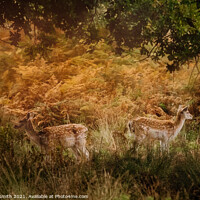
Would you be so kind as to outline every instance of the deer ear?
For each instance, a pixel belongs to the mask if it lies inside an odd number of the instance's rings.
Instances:
[[[29,119],[33,119],[35,117],[35,113],[31,112],[28,112],[27,115],[27,121]]]
[[[188,110],[188,107],[187,106],[183,108],[181,112],[184,112]]]
[[[27,119],[31,118],[30,117],[30,112],[28,112],[26,116]]]
[[[181,112],[184,107],[183,105],[179,105],[177,112]]]
[[[179,105],[178,109],[180,110],[182,107],[183,109],[183,105]]]

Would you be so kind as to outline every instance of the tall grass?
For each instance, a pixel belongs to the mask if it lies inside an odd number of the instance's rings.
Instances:
[[[200,199],[200,158],[199,141],[200,129],[197,120],[189,124],[177,140],[171,144],[169,153],[161,154],[159,148],[148,149],[143,145],[137,152],[132,140],[125,132],[127,119],[139,115],[161,115],[162,119],[175,115],[179,104],[190,104],[194,116],[199,116],[199,84],[191,90],[186,89],[192,68],[185,66],[178,72],[171,74],[165,71],[165,59],[159,63],[148,60],[141,62],[134,62],[142,58],[137,51],[124,52],[120,57],[112,53],[112,46],[102,41],[95,46],[93,53],[88,53],[86,45],[76,44],[71,40],[66,40],[62,35],[58,36],[59,45],[53,49],[47,61],[38,57],[33,61],[28,61],[23,52],[9,47],[2,47],[3,49],[7,48],[7,54],[3,51],[0,56],[0,65],[2,65],[2,77],[0,77],[0,124],[4,124],[0,128],[0,194],[23,194],[28,199],[29,194],[43,194],[54,195],[58,194],[87,195],[89,199],[95,200],[104,199],[124,200],[147,199]],[[77,164],[68,150],[62,155],[58,148],[50,164],[46,162],[38,147],[34,146],[26,137],[23,132],[14,130],[11,126],[4,123],[8,121],[21,115],[25,115],[29,110],[37,113],[35,124],[42,127],[67,123],[82,123],[89,127],[88,147],[91,156],[90,161]],[[158,108],[162,108],[163,112],[158,114]],[[171,116],[163,115],[164,111]],[[25,44],[30,42],[24,40]]]
[[[113,135],[112,128],[112,124],[107,123],[110,119],[103,122],[100,119],[99,128],[95,131],[100,135],[93,146],[101,143],[103,144],[94,150],[90,147],[90,152],[91,156],[90,161],[77,164],[66,151],[62,156],[58,149],[51,163],[47,163],[37,147],[32,145],[26,138],[22,132],[15,131],[10,125],[1,126],[0,131],[0,194],[3,195],[9,194],[14,195],[24,194],[27,200],[29,195],[40,195],[44,194],[51,195],[87,195],[89,199],[99,200],[110,199],[120,200],[139,199],[195,199],[200,198],[200,153],[199,149],[188,144],[188,140],[180,137],[179,140],[172,145],[169,153],[161,154],[158,148],[154,148],[147,151],[140,150],[136,151],[133,145],[125,148],[120,148],[121,144],[116,141],[121,140]],[[112,136],[114,138],[110,141],[116,144],[116,149],[105,148],[109,145],[107,139],[111,139]],[[122,130],[120,123],[113,125],[118,131]],[[108,137],[101,139],[101,131]],[[123,145],[128,145],[128,142]]]

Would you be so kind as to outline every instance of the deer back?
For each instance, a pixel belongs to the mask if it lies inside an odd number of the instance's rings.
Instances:
[[[87,127],[84,126],[80,124],[68,124],[66,125],[61,125],[57,126],[49,127],[44,128],[41,134],[40,134],[44,144],[47,143],[48,143],[49,146],[56,146],[61,145],[65,147],[70,147],[75,146],[77,142],[84,140],[86,140],[87,134],[86,132],[88,131]],[[45,134],[42,134],[43,133]]]

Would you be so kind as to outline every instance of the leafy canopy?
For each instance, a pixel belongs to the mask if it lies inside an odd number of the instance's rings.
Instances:
[[[183,0],[139,0],[141,1],[133,0],[134,1],[127,0],[123,1],[117,0],[119,1],[110,1],[110,3],[106,13],[106,18],[108,22],[108,27],[113,37],[117,42],[118,47],[117,49],[119,53],[123,51],[124,46],[131,48],[139,47],[142,54],[153,57],[154,59],[158,59],[163,56],[167,55],[170,62],[167,66],[170,71],[172,71],[179,68],[179,64],[182,64],[190,59],[198,57],[200,50],[200,13],[199,11],[200,5],[199,1]]]
[[[100,32],[103,25],[110,33],[103,38],[110,42],[116,41],[116,52],[120,54],[126,47],[131,48],[140,48],[141,54],[151,56],[154,60],[167,55],[169,62],[167,66],[170,71],[179,69],[179,65],[193,58],[198,58],[200,50],[200,4],[198,0],[94,0],[71,0],[67,1],[63,0],[12,0],[8,1],[0,1],[0,25],[10,29],[10,37],[12,45],[17,45],[20,39],[21,30],[30,37],[35,37],[36,30],[42,34],[36,39],[41,41],[40,48],[47,48],[52,46],[56,42],[43,35],[54,34],[56,28],[63,30],[67,37],[83,38],[87,42],[99,41],[102,37]],[[48,43],[43,41],[48,39]]]

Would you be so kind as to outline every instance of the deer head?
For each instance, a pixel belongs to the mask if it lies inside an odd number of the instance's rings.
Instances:
[[[186,119],[192,119],[193,117],[190,113],[187,106],[182,108],[181,108],[179,112],[181,115],[182,116]]]
[[[35,115],[34,113],[28,112],[26,116],[15,125],[14,128],[18,129],[25,126],[26,125],[28,121],[33,119]]]

